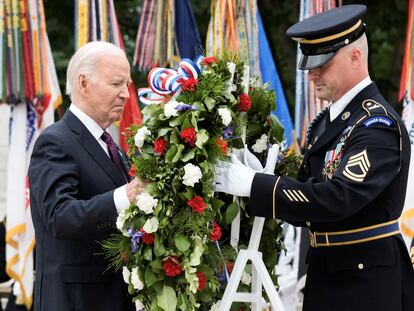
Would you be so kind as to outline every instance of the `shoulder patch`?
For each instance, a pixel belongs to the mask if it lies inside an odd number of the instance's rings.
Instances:
[[[368,115],[382,114],[386,113],[384,114],[388,115],[388,113],[384,106],[377,102],[371,99],[367,99],[369,100],[365,100],[362,104],[363,109],[367,111]]]
[[[375,124],[378,125],[384,125],[390,127],[394,123],[389,117],[385,116],[372,116],[374,117],[370,117],[366,120],[363,123],[365,127],[369,127]]]

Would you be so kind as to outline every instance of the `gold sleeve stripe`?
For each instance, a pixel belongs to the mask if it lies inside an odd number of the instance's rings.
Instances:
[[[316,44],[325,42],[337,39],[350,33],[355,30],[361,25],[362,21],[360,19],[357,23],[348,29],[341,32],[337,34],[332,35],[321,38],[315,39],[293,38],[292,39],[301,43],[302,44]]]
[[[299,193],[302,198],[307,202],[309,202],[309,201],[306,196],[305,196],[301,190],[298,190]]]
[[[301,200],[297,197],[297,195],[294,191],[290,190],[287,190],[292,197],[293,197],[294,201],[298,202],[299,201]]]
[[[290,201],[294,201],[294,200],[290,195],[288,192],[289,191],[284,190],[283,191],[287,197],[288,197]]]
[[[276,181],[273,189],[273,217],[275,220],[276,216],[276,190],[278,183],[280,179],[280,176],[279,176]]]

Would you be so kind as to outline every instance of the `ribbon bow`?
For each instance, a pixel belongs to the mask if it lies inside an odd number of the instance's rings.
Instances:
[[[149,73],[148,78],[149,88],[140,88],[138,91],[138,97],[141,102],[146,105],[164,102],[169,99],[167,95],[178,95],[184,81],[191,78],[196,79],[201,72],[200,67],[196,63],[189,59],[183,59],[179,64],[178,69],[176,70],[158,67],[152,69]]]

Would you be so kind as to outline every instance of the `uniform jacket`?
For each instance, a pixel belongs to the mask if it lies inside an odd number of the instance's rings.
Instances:
[[[115,273],[108,269],[108,262],[104,257],[100,243],[116,231],[114,224],[116,220],[117,213],[113,198],[113,190],[125,183],[125,176],[121,177],[109,157],[92,135],[74,114],[68,110],[62,119],[49,127],[40,135],[35,144],[28,173],[30,188],[31,211],[35,230],[36,244],[36,270],[34,304],[36,311],[84,311],[97,310],[118,311],[133,310],[131,300],[127,295],[127,288],[120,273]]]
[[[258,174],[254,178],[251,193],[250,210],[253,215],[283,219],[295,225],[309,226],[311,231],[330,232],[349,230],[379,224],[398,219],[403,208],[408,174],[410,154],[410,143],[405,127],[397,114],[380,94],[373,82],[364,89],[350,102],[339,116],[329,124],[329,113],[318,116],[309,131],[307,149],[296,180],[291,178]],[[414,291],[414,274],[405,246],[399,234],[382,239],[350,245],[310,248],[308,259],[309,266],[305,294],[304,310],[326,311],[355,310],[414,310],[412,295]]]

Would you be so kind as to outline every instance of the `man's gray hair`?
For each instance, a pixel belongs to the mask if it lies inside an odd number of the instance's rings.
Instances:
[[[71,96],[73,91],[73,84],[79,75],[82,74],[88,77],[92,77],[96,70],[96,63],[102,56],[107,55],[121,55],[125,56],[125,52],[120,48],[114,44],[102,41],[93,41],[84,45],[80,48],[75,53],[70,60],[67,69],[66,94]]]

